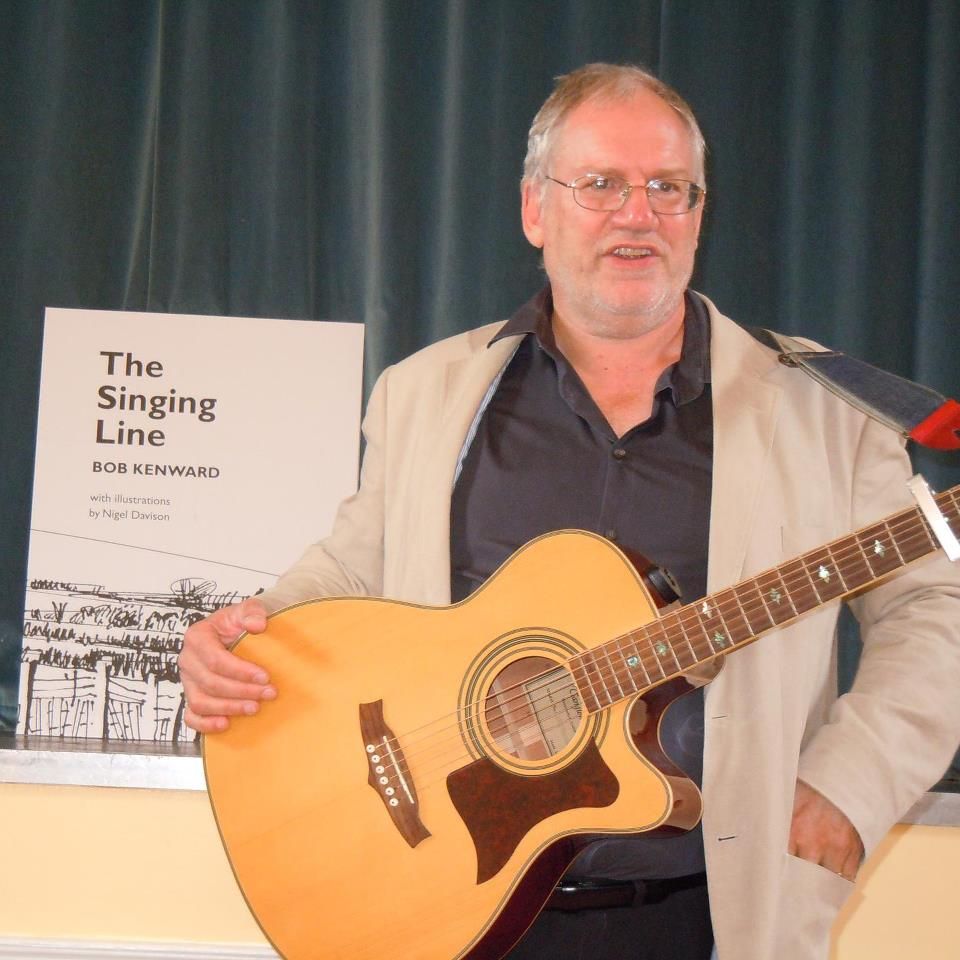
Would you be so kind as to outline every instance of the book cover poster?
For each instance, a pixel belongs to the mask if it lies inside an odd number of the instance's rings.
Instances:
[[[338,503],[357,488],[363,328],[358,324],[48,308],[46,312],[20,684],[18,733],[138,741],[176,741],[195,737],[185,726],[175,662],[185,628],[214,610],[264,589],[313,541],[328,533]]]

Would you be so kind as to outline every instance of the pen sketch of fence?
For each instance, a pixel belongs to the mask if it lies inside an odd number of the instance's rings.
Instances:
[[[216,582],[197,578],[176,580],[165,593],[118,592],[95,585],[36,579],[28,583],[21,663],[17,733],[127,741],[185,741],[197,736],[183,724],[183,697],[177,671],[177,658],[185,629],[220,607],[244,599],[238,592],[217,592]]]

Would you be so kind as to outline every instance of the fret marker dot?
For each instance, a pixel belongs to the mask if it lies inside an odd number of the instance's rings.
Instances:
[[[701,611],[704,616],[710,616],[713,611],[709,604],[705,600],[701,607]]]
[[[826,566],[821,564],[818,570],[818,577],[825,582],[829,582],[831,578],[830,572]]]
[[[779,604],[782,598],[781,593],[776,589],[770,589],[769,596],[772,602]]]
[[[727,642],[726,638],[723,634],[718,631],[713,635],[713,640],[716,645],[721,648],[725,646]]]
[[[658,655],[661,656],[665,656],[668,650],[666,643],[660,642],[655,645],[655,649]]]
[[[873,550],[874,554],[882,557],[886,553],[885,548],[879,540],[875,540],[873,546]]]
[[[632,656],[626,659],[627,665],[632,668],[636,668],[640,662],[638,656]]]

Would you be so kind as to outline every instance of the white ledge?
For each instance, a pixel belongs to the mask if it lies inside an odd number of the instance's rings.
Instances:
[[[207,944],[172,942],[134,942],[0,937],[0,957],[15,960],[112,960],[275,960],[279,956],[268,945],[256,945],[213,943]]]
[[[177,745],[166,743],[125,743],[94,741],[83,739],[45,738],[4,735],[0,737],[0,782],[17,783],[187,790],[206,790],[199,748],[196,744]]]

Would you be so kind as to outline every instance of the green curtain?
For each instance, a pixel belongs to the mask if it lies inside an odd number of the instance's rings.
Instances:
[[[542,283],[538,257],[521,236],[517,188],[528,123],[557,75],[592,59],[642,62],[680,88],[698,113],[710,143],[708,213],[696,285],[741,321],[809,335],[956,396],[960,353],[955,337],[960,271],[953,253],[958,225],[960,14],[956,0],[806,0],[802,3],[692,0],[324,0],[0,0],[0,370],[5,396],[0,411],[0,727],[12,725],[15,713],[43,308],[57,306],[348,320],[367,324],[366,385],[386,364],[441,336],[507,315]],[[922,455],[926,475],[940,487],[960,481],[960,456]],[[255,370],[256,357],[239,358],[238,370]]]

